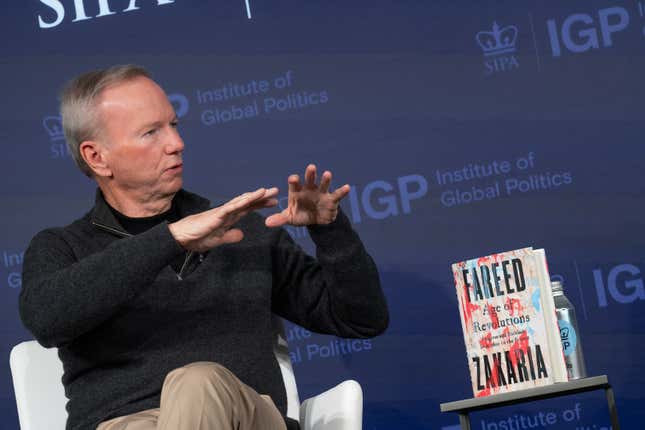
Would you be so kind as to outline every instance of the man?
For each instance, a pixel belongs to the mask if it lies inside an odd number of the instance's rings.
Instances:
[[[298,424],[286,418],[286,395],[278,365],[273,354],[272,314],[276,314],[312,330],[347,337],[368,337],[380,334],[388,325],[388,313],[374,264],[337,205],[349,191],[348,184],[330,193],[331,172],[324,172],[318,184],[315,165],[307,166],[303,184],[297,175],[288,177],[288,208],[263,220],[254,210],[276,206],[277,188],[264,188],[245,193],[214,209],[207,200],[182,189],[182,153],[185,146],[178,132],[176,115],[164,92],[141,67],[117,66],[82,75],[71,82],[63,92],[61,110],[67,142],[80,169],[98,183],[96,204],[86,215],[66,227],[46,229],[33,237],[24,259],[20,311],[24,323],[44,347],[58,347],[65,371],[63,381],[69,400],[67,430],[134,430],[281,429]],[[280,225],[307,225],[317,248],[318,261],[301,252]]]

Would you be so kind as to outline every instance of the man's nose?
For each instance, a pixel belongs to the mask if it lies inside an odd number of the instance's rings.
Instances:
[[[166,151],[170,154],[184,151],[184,143],[179,133],[176,129],[171,129],[168,140],[166,143]]]

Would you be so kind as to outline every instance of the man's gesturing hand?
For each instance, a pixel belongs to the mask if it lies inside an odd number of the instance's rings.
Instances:
[[[255,191],[243,194],[218,207],[193,215],[188,216],[176,222],[169,225],[170,232],[177,242],[184,248],[191,251],[204,252],[222,244],[238,242],[244,237],[241,230],[231,228],[238,220],[252,210],[271,207],[277,205],[276,197],[278,193],[278,188],[265,189],[261,188]]]
[[[298,175],[291,175],[288,179],[288,207],[281,212],[270,216],[264,222],[269,227],[275,227],[287,224],[298,226],[317,224],[328,224],[335,220],[340,202],[350,191],[350,186],[346,184],[330,193],[329,191],[332,175],[328,170],[324,172],[318,186],[316,182],[316,166],[311,164],[306,167],[304,184],[301,184]]]

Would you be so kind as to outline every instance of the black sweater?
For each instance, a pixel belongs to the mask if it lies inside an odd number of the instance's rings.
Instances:
[[[310,330],[345,337],[370,337],[382,333],[388,325],[388,312],[375,266],[342,212],[329,226],[309,226],[310,235],[316,245],[317,260],[303,252],[284,230],[266,228],[262,216],[251,213],[237,223],[246,236],[241,242],[217,247],[202,255],[189,253],[180,277],[168,264],[185,252],[173,238],[165,222],[135,236],[127,235],[117,221],[98,190],[96,204],[88,214],[66,227],[46,229],[33,238],[25,254],[19,312],[25,325],[44,347],[57,347],[64,367],[63,382],[68,399],[68,430],[94,430],[101,421],[159,406],[162,382],[169,371],[194,361],[212,361],[220,363],[261,394],[269,394],[282,414],[286,414],[286,394],[279,367],[273,353],[271,318],[274,313]],[[182,190],[175,198],[182,217],[208,209],[208,200]]]

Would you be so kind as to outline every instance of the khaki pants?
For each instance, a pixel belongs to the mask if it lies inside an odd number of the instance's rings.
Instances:
[[[166,376],[162,389],[160,407],[108,420],[98,425],[97,430],[279,430],[286,430],[285,422],[269,396],[261,395],[237,379],[234,374],[221,365],[211,362],[195,362],[174,370]]]

